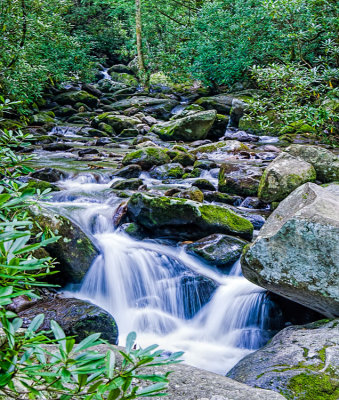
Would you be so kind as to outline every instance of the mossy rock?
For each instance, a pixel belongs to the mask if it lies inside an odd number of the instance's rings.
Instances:
[[[143,170],[150,170],[153,166],[157,166],[165,164],[171,162],[169,157],[164,150],[154,147],[146,147],[135,151],[128,154],[123,158],[122,163],[125,166],[132,164],[140,165]]]
[[[57,242],[47,245],[46,248],[51,257],[56,259],[58,263],[57,269],[61,272],[53,277],[57,282],[62,284],[71,283],[80,283],[91,266],[93,259],[98,255],[98,251],[91,241],[81,229],[81,228],[69,219],[39,205],[39,208],[34,206],[29,209],[29,213],[36,222],[44,229],[50,230],[56,236],[60,235],[61,237]]]
[[[60,190],[57,186],[45,181],[43,181],[36,179],[30,178],[27,183],[26,189],[31,189],[40,190],[41,193],[48,189],[50,189],[50,191],[58,191]]]
[[[189,199],[200,203],[203,203],[204,199],[204,193],[198,188],[194,186],[192,186],[192,187],[179,193],[174,195],[173,197],[176,197],[185,199]]]
[[[225,140],[227,141],[222,141],[215,143],[208,144],[200,146],[190,151],[190,153],[196,155],[198,154],[211,153],[219,151],[224,152],[229,152],[250,151],[249,147],[239,141],[235,140]]]
[[[125,85],[133,87],[137,87],[139,83],[137,79],[132,75],[129,73],[120,72],[115,72],[111,70],[110,71],[109,73],[113,81],[125,84]]]
[[[177,163],[170,163],[152,168],[150,172],[151,177],[157,179],[177,179],[181,178],[184,174],[185,173],[184,169],[181,164]]]
[[[339,359],[338,355],[339,341],[339,319],[331,321],[325,320],[301,326],[291,326],[281,331],[263,348],[247,356],[242,360],[226,375],[238,381],[252,386],[279,392],[289,400],[337,400],[339,396]]]
[[[122,132],[127,129],[135,129],[137,125],[141,123],[141,122],[138,118],[125,116],[126,115],[119,115],[110,112],[106,112],[97,116],[93,118],[92,123],[91,123],[94,128],[98,128],[103,123],[108,125],[112,127],[114,132],[118,134]]]
[[[79,91],[73,91],[65,92],[60,94],[55,97],[55,101],[62,105],[75,105],[78,103],[82,103],[90,107],[96,107],[98,103],[98,98],[93,95],[88,93],[88,92],[81,90]]]
[[[279,133],[281,135],[298,134],[302,134],[307,133],[316,134],[317,130],[313,127],[301,120],[300,121],[292,122],[289,124],[282,127]]]
[[[191,142],[196,140],[205,139],[214,122],[216,115],[216,111],[206,111],[202,112],[194,113],[185,117],[170,121],[154,125],[151,130],[158,135],[162,139],[167,141],[172,140],[181,140]]]
[[[287,153],[283,152],[272,162],[269,165],[265,170],[261,178],[258,190],[258,197],[265,202],[272,202],[281,201],[297,188],[307,182],[314,182],[316,178],[316,171],[312,165],[298,158],[292,156]]]
[[[30,123],[36,125],[40,126],[48,124],[55,124],[55,114],[51,111],[47,112],[41,112],[37,114],[34,114],[30,119]]]
[[[111,188],[117,190],[137,190],[141,185],[142,187],[143,182],[141,179],[135,178],[129,178],[131,179],[126,179],[119,181],[116,182],[112,184]]]
[[[128,214],[131,219],[149,230],[161,230],[170,227],[180,230],[184,227],[188,234],[194,236],[202,235],[205,233],[226,233],[240,236],[248,239],[252,237],[253,229],[253,225],[246,219],[240,216],[231,210],[220,206],[201,204],[193,201],[175,198],[163,197],[154,197],[140,193],[137,193],[130,198],[127,207]]]
[[[190,166],[194,164],[196,160],[196,156],[188,153],[186,152],[178,151],[176,155],[173,159],[174,164],[175,163],[178,163],[185,167]]]

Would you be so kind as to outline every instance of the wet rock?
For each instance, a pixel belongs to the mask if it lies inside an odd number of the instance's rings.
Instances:
[[[199,112],[179,119],[158,124],[152,127],[152,132],[156,133],[161,139],[166,140],[175,140],[192,141],[206,138],[207,133],[211,128],[215,119],[216,115],[216,111],[207,111],[205,112]]]
[[[257,209],[266,208],[266,206],[259,198],[255,197],[246,197],[244,201],[240,204],[240,207],[248,208],[253,209]]]
[[[129,179],[132,178],[139,178],[140,174],[141,174],[142,170],[141,166],[136,164],[130,164],[132,165],[127,165],[127,166],[115,171],[113,175],[113,176],[125,178]]]
[[[238,141],[234,140],[225,140],[227,141],[222,141],[215,143],[200,146],[191,151],[191,153],[196,155],[200,154],[218,152],[216,151],[225,152],[234,152],[247,151],[250,149],[246,145]]]
[[[45,248],[51,257],[56,259],[58,263],[57,269],[60,273],[53,276],[56,281],[62,284],[69,283],[79,283],[84,277],[90,267],[93,260],[98,255],[98,251],[91,241],[81,229],[79,226],[67,218],[58,214],[53,211],[43,207],[40,203],[39,207],[30,207],[30,214],[39,224],[42,228],[51,230],[56,236],[60,234],[61,238],[57,242],[50,244]]]
[[[79,150],[78,152],[78,156],[81,157],[88,155],[99,154],[99,151],[97,149],[93,148],[89,148],[87,149]]]
[[[96,86],[91,84],[85,83],[86,84],[82,84],[82,89],[86,91],[96,97],[100,98],[103,94]]]
[[[255,142],[259,141],[259,137],[255,135],[250,134],[244,131],[236,131],[234,132],[230,130],[228,132],[227,130],[225,134],[223,137],[224,140],[237,140],[241,142]]]
[[[95,333],[101,333],[101,338],[113,344],[117,344],[118,340],[118,328],[114,319],[109,313],[97,306],[86,301],[73,298],[64,298],[58,295],[44,297],[40,300],[31,302],[26,305],[24,310],[19,311],[18,316],[23,319],[23,327],[27,327],[36,315],[41,314],[45,315],[44,321],[40,329],[46,331],[50,330],[50,324],[51,320],[56,321],[62,328],[67,336],[74,336],[77,343],[84,339],[88,336]]]
[[[144,182],[140,179],[136,178],[129,178],[131,179],[126,179],[116,182],[111,185],[111,188],[117,190],[137,190],[143,183]]]
[[[166,196],[167,196],[171,197],[174,196],[175,198],[175,195],[180,193],[181,191],[181,189],[175,188],[171,188],[164,192],[165,197]]]
[[[186,190],[184,190],[173,196],[176,197],[185,199],[189,199],[200,203],[203,203],[204,199],[204,195],[202,191],[196,187],[192,186],[192,187]]]
[[[123,64],[115,64],[117,65],[113,65],[108,71],[109,73],[113,72],[120,73],[126,73],[132,75],[134,75],[133,69]]]
[[[232,107],[233,97],[227,95],[221,94],[209,97],[202,97],[198,99],[195,103],[199,105],[208,110],[217,110],[217,112],[221,114],[225,114],[229,115]]]
[[[210,191],[214,191],[216,190],[214,186],[209,180],[205,179],[198,179],[194,181],[193,185],[202,190]]]
[[[164,150],[154,147],[147,147],[142,149],[137,150],[128,154],[123,158],[122,163],[125,166],[132,164],[140,165],[143,170],[148,170],[155,166],[161,165],[171,162],[169,157]]]
[[[139,84],[138,80],[134,76],[129,73],[115,72],[112,70],[110,70],[109,74],[114,82],[122,83],[123,84],[132,87],[137,87]]]
[[[206,191],[205,193],[204,191],[205,200],[211,202],[216,202],[238,206],[242,202],[243,198],[239,196],[226,194],[216,191]]]
[[[193,164],[194,168],[199,168],[205,170],[209,170],[217,167],[217,165],[214,161],[206,160],[198,160]]]
[[[133,96],[133,97],[126,99],[121,100],[112,104],[112,106],[116,110],[120,111],[125,110],[132,107],[136,108],[137,112],[142,111],[147,114],[154,114],[156,107],[160,108],[163,107],[164,112],[170,113],[171,109],[176,106],[178,102],[171,99],[160,99],[151,97],[143,96]]]
[[[99,115],[92,120],[92,126],[99,129],[99,124],[104,123],[112,127],[114,132],[120,134],[123,130],[128,129],[134,129],[141,122],[138,118],[125,116],[126,115],[119,115],[112,113],[108,112]]]
[[[183,227],[185,231],[189,231],[189,235],[200,237],[207,233],[223,233],[237,235],[241,237],[248,238],[252,238],[253,226],[249,221],[241,217],[229,209],[219,206],[201,204],[197,202],[182,199],[163,197],[153,197],[140,193],[132,195],[128,203],[128,214],[132,220],[151,230],[161,230],[168,227],[172,227],[179,231]]]
[[[64,172],[60,170],[53,168],[43,168],[30,173],[30,177],[44,181],[52,183],[67,178],[68,175]]]
[[[54,110],[55,115],[58,117],[64,118],[69,117],[75,114],[77,111],[69,105],[68,105],[61,107],[59,106],[55,109]]]
[[[186,152],[178,151],[176,151],[176,154],[173,160],[174,163],[178,163],[185,167],[190,166],[194,164],[196,160],[196,156],[193,155]]]
[[[224,136],[226,130],[229,123],[229,117],[218,113],[212,127],[207,136],[207,138],[212,140],[214,141],[218,140]]]
[[[190,253],[199,256],[209,263],[217,266],[221,268],[229,267],[237,261],[241,255],[243,249],[248,242],[228,235],[218,234],[214,234],[187,245],[186,249]]]
[[[185,173],[184,169],[181,164],[177,163],[169,163],[159,166],[155,167],[150,170],[150,174],[152,178],[159,179],[176,179],[181,178],[184,174]]]
[[[316,178],[316,173],[314,167],[310,164],[298,158],[292,156],[287,153],[283,152],[272,162],[269,165],[265,170],[261,178],[257,196],[262,200],[266,202],[281,201],[297,188],[306,182],[313,182]]]
[[[62,105],[74,105],[74,106],[78,103],[83,103],[88,106],[91,107],[96,107],[98,104],[98,98],[87,92],[83,90],[78,90],[80,91],[71,91],[62,93],[56,96],[55,99],[56,102]]]
[[[48,124],[50,125],[53,124],[55,125],[55,118],[54,120],[55,114],[51,111],[43,111],[36,114],[35,114],[30,118],[30,122],[32,125],[36,125],[40,126]]]
[[[288,147],[286,151],[293,156],[300,158],[306,162],[312,164],[316,172],[317,179],[324,183],[339,180],[339,160],[337,156],[330,151],[319,146],[305,145],[294,144]]]
[[[135,239],[140,240],[146,237],[147,235],[144,229],[139,225],[133,222],[132,223],[128,223],[122,224],[119,228],[119,230],[124,232]]]
[[[60,189],[55,185],[49,182],[42,180],[30,178],[28,178],[25,180],[27,184],[26,188],[29,189],[40,190],[41,193],[46,190],[48,189],[51,191],[59,191]]]
[[[339,388],[338,384],[339,374],[339,320],[324,320],[301,326],[290,326],[279,333],[263,348],[245,357],[226,376],[241,382],[256,387],[273,390],[282,393],[289,399],[319,399],[336,400],[339,396]]]
[[[252,282],[269,290],[330,317],[339,316],[339,292],[338,288],[339,274],[339,249],[337,240],[339,233],[339,196],[334,193],[312,183],[307,183],[297,189],[281,202],[277,208],[268,219],[255,241],[247,250],[242,258],[242,268],[244,276]]]
[[[223,164],[220,168],[218,179],[218,188],[220,192],[232,194],[237,194],[243,196],[252,196],[257,194],[261,177],[263,173],[262,169],[258,167],[247,164],[237,164],[229,162]]]
[[[54,143],[48,144],[43,146],[43,149],[47,151],[68,151],[72,149],[73,149],[72,145],[65,143],[59,142]]]

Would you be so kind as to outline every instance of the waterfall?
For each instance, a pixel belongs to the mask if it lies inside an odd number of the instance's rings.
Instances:
[[[55,195],[53,206],[79,223],[82,228],[93,236],[100,250],[100,254],[93,263],[80,287],[71,289],[69,295],[88,300],[109,311],[117,321],[120,335],[120,344],[124,344],[126,335],[133,330],[138,334],[138,342],[142,347],[155,343],[169,351],[185,351],[184,360],[192,365],[219,373],[224,374],[246,355],[263,345],[267,339],[265,334],[269,304],[265,299],[265,291],[249,282],[242,275],[239,261],[231,268],[229,275],[225,275],[193,256],[187,254],[182,247],[151,240],[138,241],[119,231],[113,231],[112,214],[120,199],[110,197],[99,202],[97,194],[94,200],[89,197],[83,198],[82,194],[75,195],[74,190],[79,190],[79,183],[90,189],[96,194],[100,186],[104,190],[110,185],[106,182],[90,182],[86,177],[74,181],[69,180],[63,183],[65,190]]]

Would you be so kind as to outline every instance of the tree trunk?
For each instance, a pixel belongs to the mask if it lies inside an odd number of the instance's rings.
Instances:
[[[141,12],[141,0],[135,0],[136,10],[136,30],[137,46],[138,64],[139,70],[142,76],[145,72],[145,70],[144,57],[142,47],[142,33]]]

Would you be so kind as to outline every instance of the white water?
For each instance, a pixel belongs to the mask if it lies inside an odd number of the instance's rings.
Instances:
[[[241,276],[240,262],[236,263],[227,276],[208,266],[186,253],[183,248],[160,244],[155,241],[137,241],[122,233],[114,231],[112,221],[114,210],[121,200],[115,197],[100,201],[99,190],[106,190],[111,184],[106,182],[94,182],[88,175],[72,180],[65,181],[61,185],[66,190],[58,193],[53,204],[77,221],[83,229],[94,236],[101,253],[94,261],[79,290],[73,290],[70,295],[89,300],[110,312],[116,320],[119,328],[119,342],[123,345],[128,332],[135,330],[138,335],[137,342],[143,347],[155,343],[170,351],[185,351],[184,360],[192,365],[219,373],[224,374],[242,358],[265,343],[263,336],[267,307],[264,290],[250,283]],[[79,190],[88,193],[88,197],[78,194]]]

